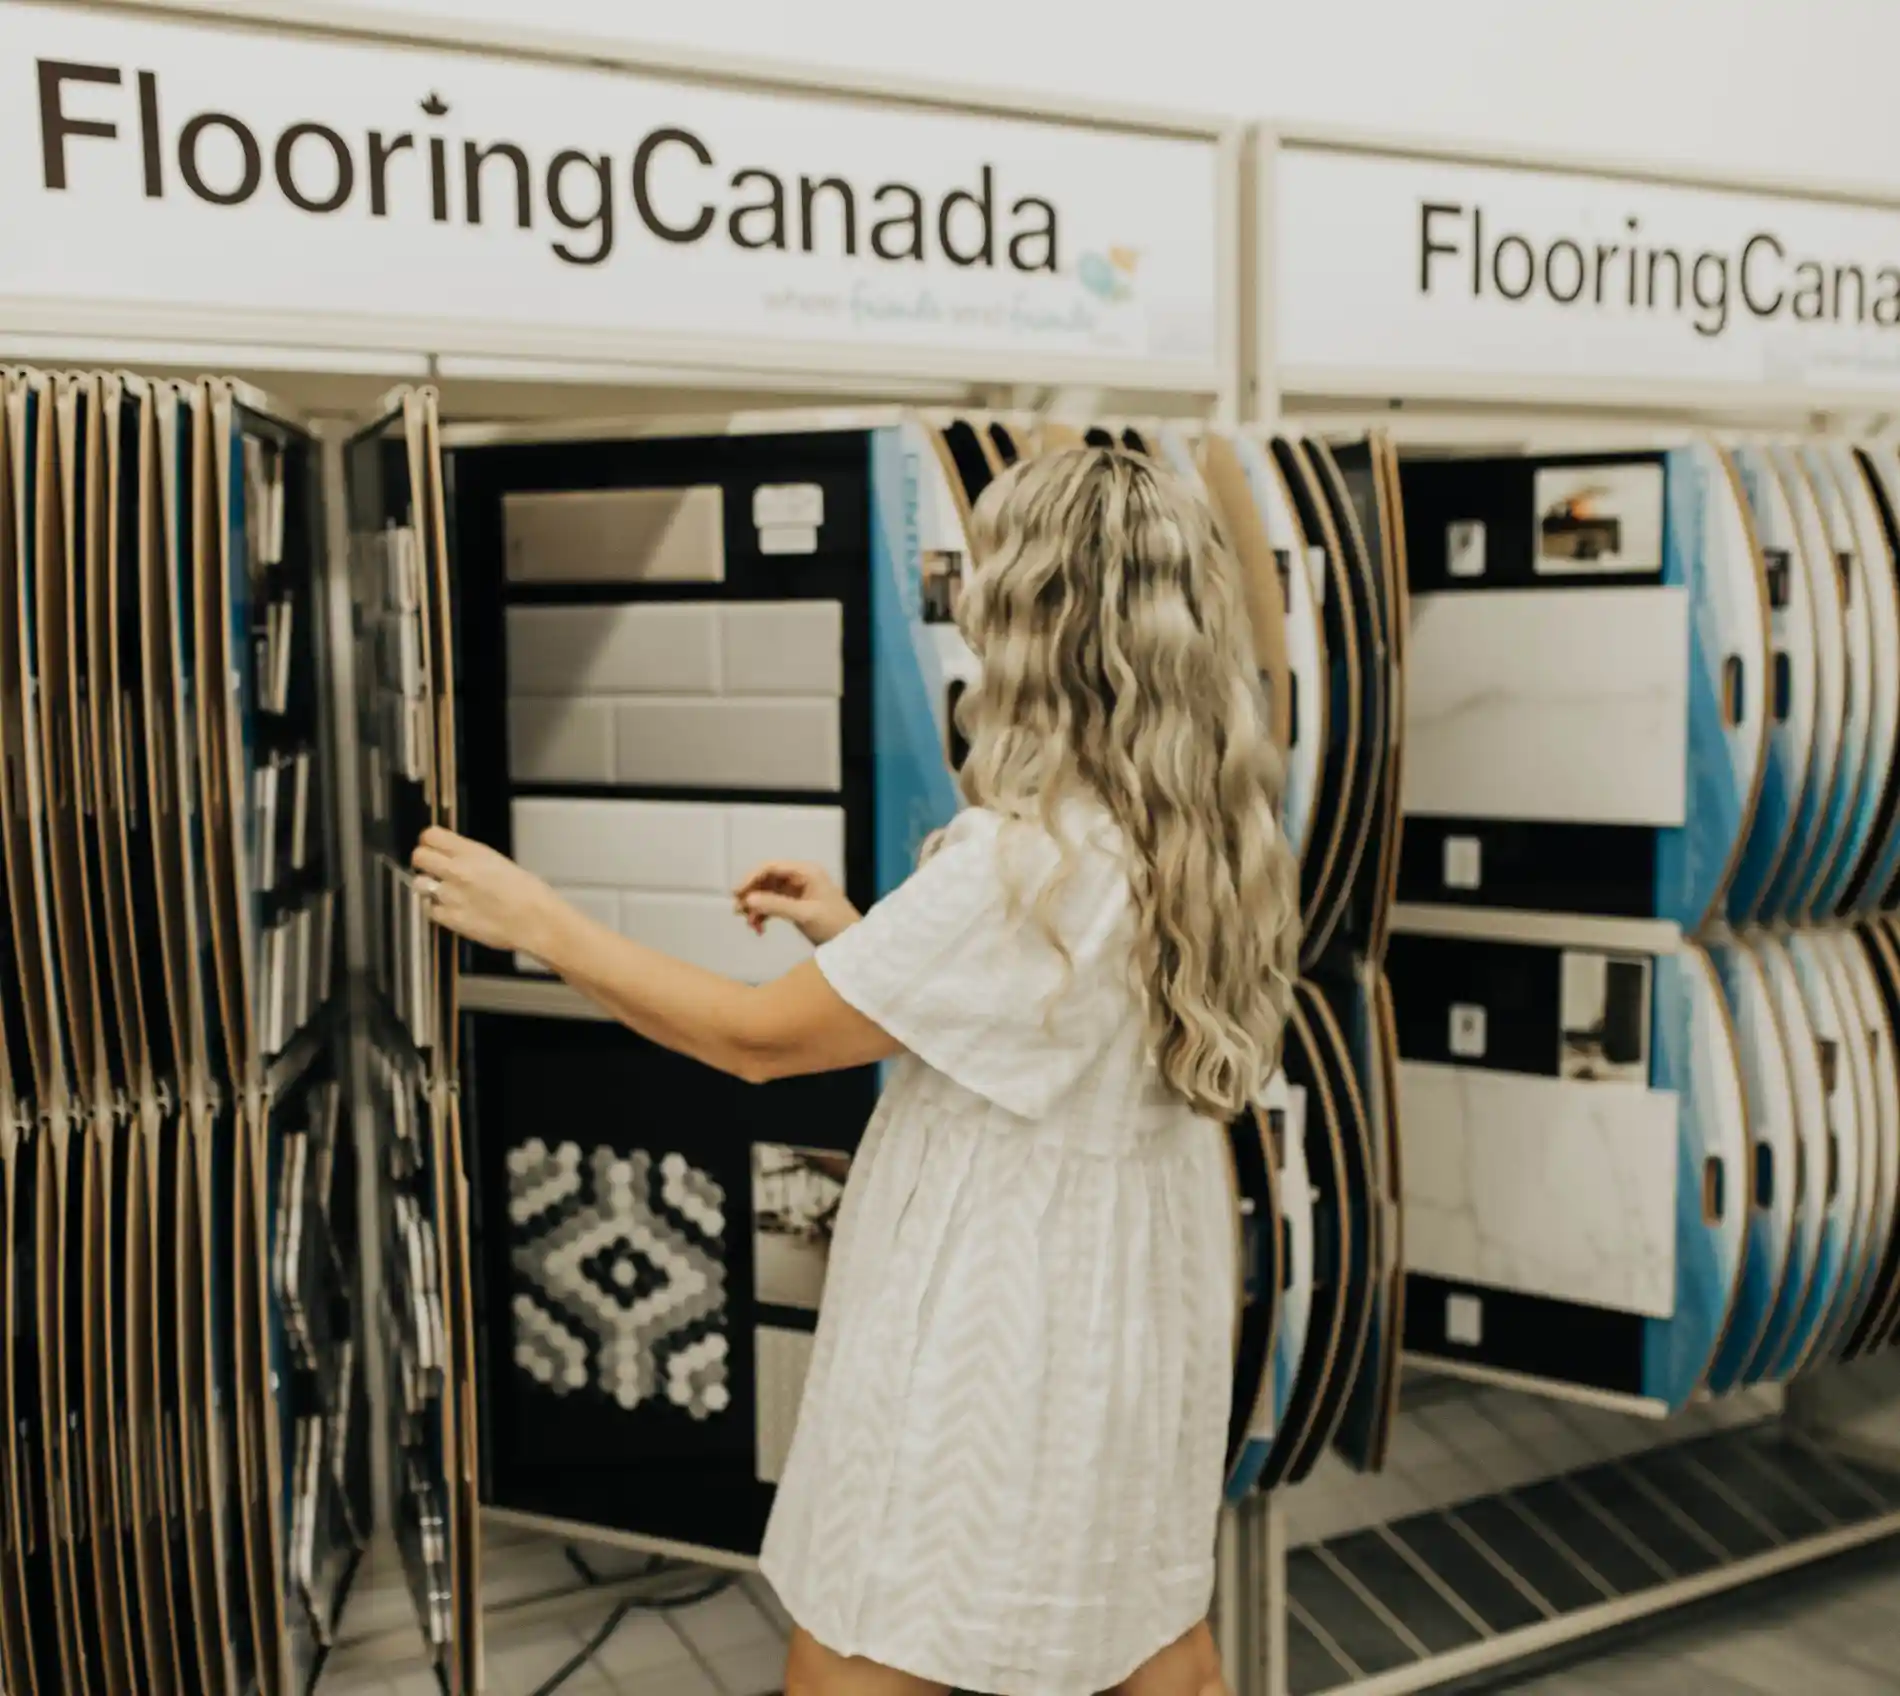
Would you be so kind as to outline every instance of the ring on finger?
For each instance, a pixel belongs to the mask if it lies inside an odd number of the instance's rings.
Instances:
[[[425,874],[419,874],[415,880],[415,887],[425,905],[434,905],[438,897],[441,886],[438,880]]]

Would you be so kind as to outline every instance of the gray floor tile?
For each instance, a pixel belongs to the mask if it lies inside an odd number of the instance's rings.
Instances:
[[[696,1660],[689,1658],[634,1670],[607,1668],[606,1676],[619,1696],[725,1696],[706,1669]]]
[[[726,1696],[766,1696],[783,1688],[785,1653],[781,1644],[773,1642],[735,1649],[714,1658],[712,1663],[714,1675]]]
[[[1690,1665],[1674,1654],[1627,1655],[1598,1662],[1586,1662],[1513,1688],[1513,1696],[1615,1696],[1761,1696],[1761,1687],[1740,1683],[1714,1669]],[[1802,1696],[1820,1696],[1820,1692],[1803,1685]],[[1791,1689],[1777,1696],[1797,1696]]]
[[[786,1636],[777,1618],[760,1606],[742,1585],[737,1585],[706,1602],[672,1615],[674,1622],[700,1653],[709,1657],[762,1643],[780,1645]]]
[[[489,1631],[486,1642],[487,1688],[497,1696],[522,1696],[545,1682],[582,1647],[593,1626],[570,1617]],[[597,1659],[581,1667],[561,1688],[561,1696],[618,1696]]]
[[[789,1636],[792,1629],[792,1620],[780,1602],[775,1591],[762,1575],[750,1574],[742,1579],[741,1583],[746,1592],[776,1625],[782,1634]]]
[[[1893,1696],[1894,1680],[1880,1678],[1790,1631],[1771,1627],[1724,1632],[1712,1639],[1683,1644],[1681,1665],[1722,1674],[1740,1684],[1773,1696],[1789,1693],[1826,1690],[1828,1696]]]
[[[632,1675],[661,1674],[681,1665],[696,1665],[692,1650],[669,1619],[658,1612],[636,1612],[623,1619],[596,1658],[601,1667],[623,1685]]]

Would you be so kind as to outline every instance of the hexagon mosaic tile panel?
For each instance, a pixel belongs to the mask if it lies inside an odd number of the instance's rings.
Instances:
[[[511,1150],[507,1157],[513,1264],[521,1278],[513,1303],[515,1365],[555,1396],[593,1393],[631,1411],[650,1402],[665,1402],[701,1421],[722,1414],[730,1404],[725,1274],[726,1196],[722,1186],[678,1153],[625,1152],[603,1145],[586,1152],[570,1141],[555,1147],[535,1138]]]

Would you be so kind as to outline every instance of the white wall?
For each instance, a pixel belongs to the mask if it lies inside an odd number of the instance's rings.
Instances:
[[[686,6],[635,0],[511,0],[355,0],[359,6],[497,21],[799,63],[1281,120],[1314,122],[1752,172],[1876,184],[1900,182],[1900,102],[1892,97],[1893,66],[1900,62],[1900,7],[1887,0],[1366,0],[1158,0],[959,0],[950,8],[896,0],[697,0]]]

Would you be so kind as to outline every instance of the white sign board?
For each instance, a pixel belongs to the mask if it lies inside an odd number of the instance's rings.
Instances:
[[[1569,380],[1666,386],[1771,385],[1827,391],[1900,386],[1900,210],[1578,174],[1289,145],[1274,160],[1273,347],[1282,388],[1482,393],[1489,379],[1516,387]]]
[[[891,370],[968,366],[989,373],[1077,360],[1130,385],[1215,386],[1219,355],[1221,173],[1216,142],[671,81],[602,69],[0,1],[0,323],[10,302],[202,315],[249,336],[258,318],[362,328],[355,346],[384,345],[399,331],[417,352],[649,352],[736,358],[735,347],[888,351]]]

